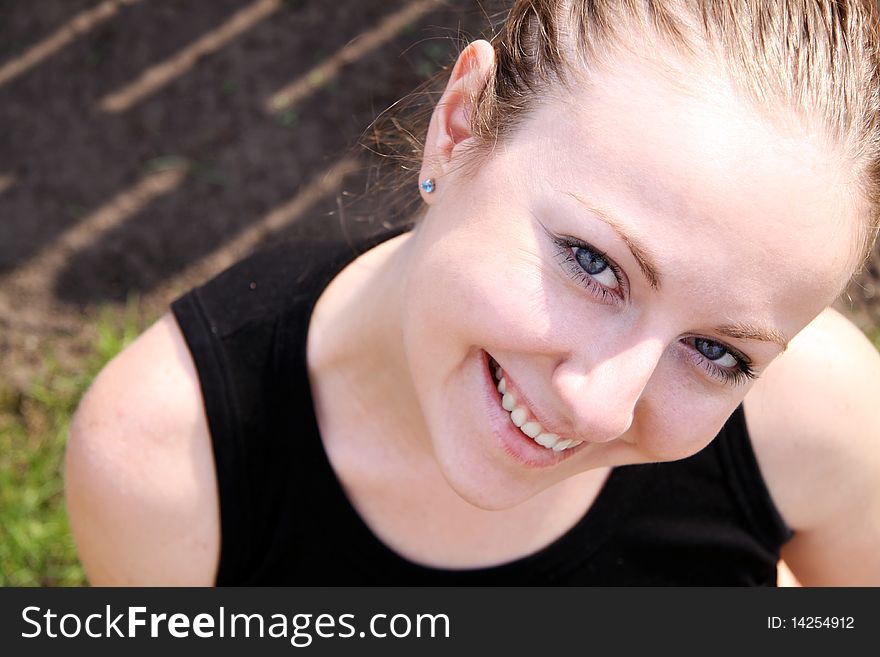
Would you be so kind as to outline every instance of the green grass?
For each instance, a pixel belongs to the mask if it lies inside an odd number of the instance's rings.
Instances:
[[[27,390],[0,389],[0,586],[64,586],[85,584],[84,572],[78,562],[68,523],[63,496],[63,458],[69,424],[80,398],[100,369],[140,333],[146,323],[139,320],[136,300],[121,310],[103,310],[96,321],[97,338],[75,373],[64,369],[50,352],[46,354],[43,368]]]

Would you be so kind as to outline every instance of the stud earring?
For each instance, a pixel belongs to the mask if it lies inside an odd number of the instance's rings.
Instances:
[[[432,193],[435,189],[435,183],[433,179],[429,178],[419,183],[419,188],[428,194]]]

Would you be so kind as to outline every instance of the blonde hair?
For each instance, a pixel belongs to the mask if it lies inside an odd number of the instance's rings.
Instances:
[[[722,64],[738,90],[749,95],[752,101],[768,111],[780,107],[802,117],[810,127],[818,127],[843,154],[869,209],[858,240],[863,254],[868,255],[880,224],[880,32],[876,0],[515,0],[492,41],[496,54],[496,66],[479,95],[473,99],[472,128],[478,155],[510,135],[553,85],[566,82],[577,65],[588,70],[613,61],[613,53],[645,45],[632,43],[634,33],[649,41],[658,38],[686,57],[709,52]],[[424,126],[403,129],[398,117],[393,119],[409,155],[421,156],[421,148],[413,135],[424,135]],[[418,165],[406,168],[417,173]],[[415,188],[412,178],[406,184]]]

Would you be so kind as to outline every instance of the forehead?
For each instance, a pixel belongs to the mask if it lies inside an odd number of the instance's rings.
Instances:
[[[546,102],[521,133],[532,183],[543,180],[582,196],[610,211],[657,254],[671,272],[704,268],[709,274],[721,264],[738,267],[741,285],[767,288],[766,277],[774,276],[777,295],[813,298],[818,310],[830,303],[849,278],[857,256],[854,241],[856,223],[843,166],[836,151],[793,119],[772,121],[740,98],[722,76],[693,72],[693,81],[673,80],[655,66],[634,59],[621,61],[612,70],[591,74],[589,83]]]

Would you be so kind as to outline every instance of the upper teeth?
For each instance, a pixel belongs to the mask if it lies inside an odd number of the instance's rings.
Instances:
[[[515,397],[507,388],[507,382],[502,369],[496,366],[496,376],[500,379],[497,388],[502,397],[501,405],[510,415],[511,421],[527,436],[544,447],[559,452],[582,443],[581,441],[560,438],[557,434],[546,432],[538,421],[530,416],[529,410],[524,405],[518,405]]]

